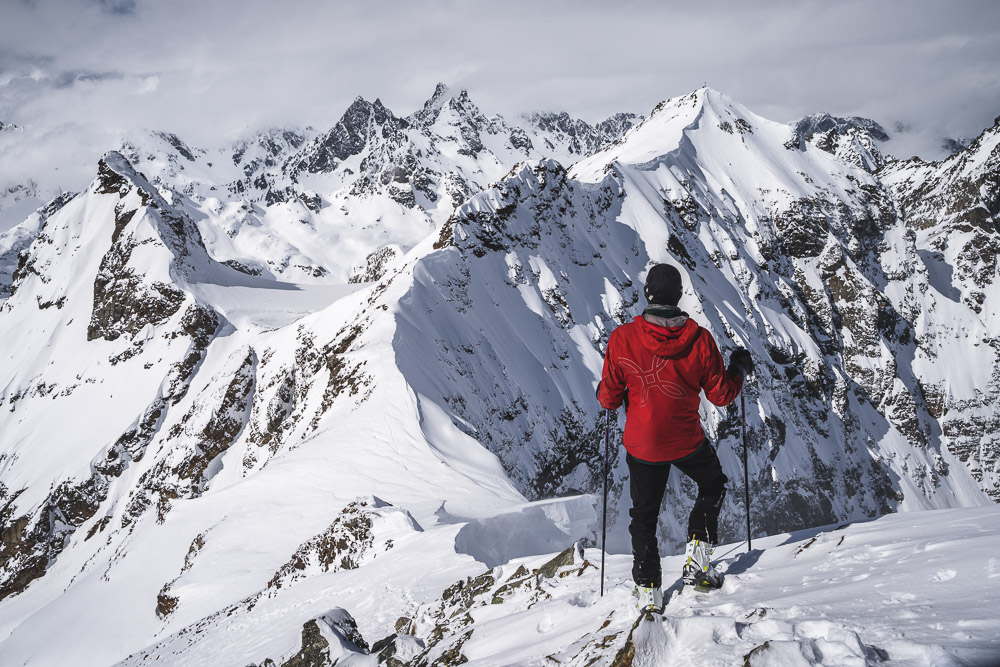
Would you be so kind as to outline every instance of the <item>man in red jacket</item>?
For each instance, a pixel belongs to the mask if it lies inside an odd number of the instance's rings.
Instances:
[[[711,334],[677,307],[681,294],[681,275],[675,267],[661,263],[649,269],[644,292],[649,305],[639,317],[613,331],[608,342],[601,381],[598,387],[598,400],[607,410],[626,405],[626,423],[623,437],[630,477],[631,515],[630,530],[634,560],[633,573],[641,610],[662,611],[661,570],[656,534],[659,511],[671,466],[677,467],[698,484],[698,496],[688,520],[688,543],[683,578],[686,585],[720,587],[721,578],[711,563],[712,550],[717,541],[717,525],[728,478],[724,475],[716,451],[706,438],[699,419],[700,392],[716,405],[727,406],[740,394],[745,376],[754,370],[752,359],[744,348],[733,352],[728,370]]]

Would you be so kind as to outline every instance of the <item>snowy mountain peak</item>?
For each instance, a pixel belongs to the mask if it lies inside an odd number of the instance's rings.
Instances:
[[[647,118],[626,133],[622,139],[607,149],[580,161],[572,170],[575,177],[594,182],[600,180],[614,162],[626,164],[651,166],[661,158],[679,149],[685,141],[690,142],[690,133],[697,131],[709,146],[724,145],[750,147],[747,137],[753,134],[755,127],[771,123],[757,116],[724,94],[711,88],[704,87],[685,95],[660,101]]]
[[[98,174],[95,184],[96,191],[105,194],[123,194],[132,187],[138,188],[138,194],[144,205],[151,201],[156,206],[165,206],[166,204],[154,186],[147,180],[145,176],[136,170],[126,157],[117,151],[109,151],[98,161]]]
[[[410,120],[415,126],[425,126],[433,123],[442,107],[448,99],[449,88],[446,84],[439,82],[436,86],[432,95],[424,104],[422,108],[411,115]]]
[[[465,139],[473,145],[473,153],[478,152],[479,139],[475,137],[480,131],[494,129],[503,121],[499,119],[488,120],[477,105],[473,102],[466,89],[460,89],[456,94],[442,82],[436,86],[434,93],[421,109],[413,113],[408,119],[414,125],[433,133],[447,132],[447,126],[465,128],[459,131]],[[433,127],[440,123],[443,127],[437,128]],[[442,113],[445,117],[442,121]]]
[[[293,179],[303,172],[318,173],[333,171],[340,163],[362,152],[372,138],[381,137],[388,141],[401,141],[400,133],[409,123],[404,119],[398,118],[377,99],[372,104],[359,95],[329,132],[313,141],[311,145],[306,146],[300,154],[291,158],[285,169]]]
[[[749,485],[755,552],[718,551],[728,576],[718,605],[675,594],[667,621],[677,646],[650,659],[694,649],[693,663],[791,663],[907,661],[926,645],[967,641],[923,621],[942,604],[911,581],[967,586],[948,598],[967,615],[968,590],[997,568],[986,556],[956,567],[968,524],[992,525],[976,539],[995,541],[995,509],[942,515],[933,547],[905,516],[864,522],[886,512],[989,504],[1000,496],[1000,353],[996,257],[1000,256],[1000,124],[948,161],[889,163],[876,171],[851,160],[872,137],[861,127],[825,130],[794,146],[795,128],[763,119],[711,87],[662,102],[645,121],[624,113],[593,126],[562,112],[505,118],[482,112],[466,94],[438,86],[424,116],[397,117],[379,101],[357,99],[327,132],[274,130],[237,145],[204,150],[168,133],[141,133],[100,161],[90,187],[35,211],[14,233],[0,235],[0,268],[12,276],[13,294],[0,293],[0,653],[16,664],[68,664],[82,654],[94,664],[297,664],[298,647],[349,663],[458,664],[607,663],[644,647],[630,599],[627,470],[619,415],[608,420],[593,396],[610,332],[642,312],[641,284],[651,263],[672,262],[683,274],[682,306],[713,338],[726,359],[737,346],[749,349],[757,368],[745,388],[745,410],[703,405],[699,416],[731,482],[719,527],[722,542],[744,535],[743,484]],[[670,483],[657,530],[664,556],[681,548],[695,487],[677,478]],[[608,595],[597,597],[604,429],[608,428]],[[873,590],[867,573],[875,562],[889,572]],[[839,626],[817,593],[835,593]],[[994,626],[962,622],[963,638]],[[790,541],[786,531],[831,524]],[[666,557],[664,572],[679,573],[681,559]],[[373,606],[372,581],[387,592]],[[510,628],[536,630],[528,643]],[[788,590],[772,595],[779,571]],[[899,613],[883,623],[887,599]],[[885,596],[862,609],[865,593]]]

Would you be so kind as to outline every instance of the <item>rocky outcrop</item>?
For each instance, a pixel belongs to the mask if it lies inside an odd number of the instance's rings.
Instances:
[[[74,531],[94,516],[108,494],[107,479],[98,472],[82,482],[64,481],[52,490],[36,512],[18,515],[15,503],[21,491],[11,493],[4,485],[0,484],[0,544],[0,599],[20,593],[33,581],[44,575],[50,565],[67,546]]]
[[[306,575],[306,570],[317,569],[322,572],[335,571],[342,569],[356,569],[366,554],[374,545],[374,538],[372,533],[373,515],[367,508],[369,503],[365,501],[358,501],[347,505],[326,531],[300,546],[290,560],[277,571],[268,584],[268,588],[280,588]]]
[[[29,247],[37,238],[48,239],[44,224],[49,218],[60,210],[75,197],[77,193],[68,192],[60,195],[36,211],[26,220],[16,227],[0,235],[0,301],[14,294],[21,281],[29,274],[42,275],[29,251]]]
[[[402,256],[402,252],[399,246],[390,245],[382,247],[370,254],[366,259],[365,263],[354,268],[348,280],[349,283],[361,283],[378,281],[385,276],[390,265]]]
[[[179,575],[171,581],[164,584],[157,596],[156,611],[158,617],[165,619],[175,612],[180,602],[179,598],[171,593],[172,586],[193,566],[194,561],[206,544],[207,531],[197,535],[193,540],[186,555]]]
[[[256,385],[258,358],[253,349],[248,349],[242,359],[232,370],[218,403],[207,413],[205,404],[195,403],[180,421],[174,424],[165,440],[180,443],[142,474],[136,487],[130,495],[123,524],[127,525],[138,519],[151,507],[155,506],[157,521],[163,523],[174,499],[195,498],[203,494],[209,482],[219,466],[213,467],[241,435],[247,423]]]
[[[113,152],[99,162],[97,192],[118,196],[119,201],[115,208],[115,223],[110,248],[104,256],[94,283],[94,305],[88,332],[88,341],[100,338],[113,341],[124,334],[133,336],[148,324],[161,324],[170,318],[179,310],[185,299],[185,294],[172,285],[147,277],[141,268],[132,264],[132,255],[140,241],[131,233],[124,233],[141,207],[145,213],[157,217],[164,204],[155,190],[138,175],[124,157]]]
[[[300,651],[290,659],[282,663],[281,667],[326,667],[335,664],[344,653],[369,654],[369,648],[361,634],[353,617],[345,610],[338,608],[304,624],[302,632],[302,645]],[[332,639],[340,644],[334,648],[339,655],[331,656],[330,640],[323,636],[328,633],[333,635]]]
[[[434,667],[461,664],[469,660],[462,652],[464,644],[475,634],[475,622],[470,610],[493,605],[509,605],[513,607],[508,613],[528,608],[539,601],[553,597],[547,590],[563,578],[580,576],[596,566],[584,559],[579,545],[573,545],[533,571],[523,566],[516,568],[497,568],[457,582],[443,591],[439,600],[421,606],[413,616],[414,620],[403,618],[396,622],[397,633],[379,643],[388,646],[397,641],[405,653],[397,657],[390,654],[386,663],[391,667],[398,663],[418,667]],[[412,654],[414,647],[421,647],[420,653]]]
[[[288,561],[278,569],[267,584],[270,594],[277,590],[291,585],[299,579],[320,573],[357,569],[366,561],[393,548],[393,539],[382,535],[379,525],[385,516],[400,515],[409,530],[420,531],[420,527],[406,511],[397,509],[377,498],[356,500],[345,507],[326,530],[300,546]]]

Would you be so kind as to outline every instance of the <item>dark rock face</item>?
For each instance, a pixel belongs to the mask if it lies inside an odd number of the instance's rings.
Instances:
[[[88,333],[88,341],[100,338],[113,341],[123,334],[134,335],[148,324],[161,324],[173,316],[180,308],[185,298],[183,293],[163,283],[155,282],[148,286],[135,273],[124,268],[129,258],[127,252],[110,252],[102,263],[101,273],[95,281],[94,294],[94,309]]]
[[[398,249],[392,246],[385,246],[370,254],[366,259],[364,267],[356,267],[352,273],[348,281],[350,283],[356,283],[373,282],[381,279],[385,274],[387,269],[387,265],[400,257],[400,253]]]
[[[373,547],[374,541],[372,531],[372,513],[367,509],[368,503],[363,500],[350,503],[333,522],[326,531],[300,546],[290,560],[277,571],[269,582],[267,587],[277,589],[291,583],[305,575],[304,571],[311,566],[317,567],[323,572],[358,568],[365,554]]]
[[[946,137],[941,144],[941,148],[950,154],[957,153],[966,149],[970,146],[971,140],[967,138],[957,138]]]
[[[129,498],[127,515],[123,520],[127,525],[136,520],[150,507],[155,505],[157,521],[162,523],[171,509],[172,501],[178,498],[194,498],[202,495],[212,475],[210,467],[215,460],[229,449],[242,432],[248,419],[256,385],[255,378],[258,361],[256,353],[250,348],[240,364],[236,367],[219,403],[213,408],[206,424],[195,433],[187,432],[185,425],[203,408],[199,405],[193,406],[180,423],[172,428],[167,438],[181,440],[186,444],[173,451],[169,457],[162,458],[141,476],[138,485]]]
[[[566,142],[570,153],[582,157],[592,154],[609,146],[622,138],[627,131],[642,121],[642,117],[635,114],[625,113],[616,114],[594,126],[590,125],[584,121],[570,117],[568,113],[539,113],[527,115],[527,121],[540,130]]]
[[[297,654],[282,664],[282,667],[326,667],[332,664],[329,653],[330,649],[329,644],[322,634],[316,621],[310,621],[303,624],[301,649]]]
[[[778,232],[782,248],[788,256],[800,258],[818,257],[827,242],[828,223],[824,203],[809,199],[800,199],[795,202],[776,218],[775,225]]]
[[[27,233],[11,245],[7,251],[0,253],[0,300],[13,295],[24,278],[31,274],[42,275],[35,263],[29,250],[30,245],[38,238],[48,238],[48,234],[45,224],[48,219],[60,210],[74,198],[77,193],[68,192],[60,195],[35,212],[40,220],[37,235]]]
[[[399,143],[403,141],[402,130],[408,126],[407,121],[396,117],[378,100],[371,104],[359,96],[347,110],[339,122],[324,136],[316,140],[311,146],[307,147],[303,154],[285,167],[285,171],[293,175],[303,172],[319,173],[332,171],[343,161],[362,152],[373,138],[378,137],[391,143]]]
[[[161,132],[156,134],[169,144],[184,158],[189,161],[194,162],[195,158],[191,149],[178,137],[174,134],[170,133]]]
[[[995,145],[1000,128],[994,126],[981,134],[967,149],[940,162],[928,165],[915,160],[892,165],[889,175],[907,226],[923,243],[920,256],[930,284],[943,298],[958,302],[978,315],[990,307],[984,296],[995,287],[1000,249],[1000,150]],[[950,354],[948,347],[969,345],[993,372],[985,375],[975,395],[957,396],[932,380],[922,379],[921,383],[938,418],[949,448],[968,468],[990,496],[1000,503],[1000,414],[994,407],[1000,399],[1000,341],[992,332],[979,333],[957,330],[954,323],[940,322],[936,328],[916,338],[917,347],[928,359],[937,360],[940,352]]]
[[[115,210],[116,215],[111,247],[103,258],[94,285],[94,307],[88,331],[88,341],[100,338],[114,340],[125,334],[133,336],[148,324],[161,324],[177,313],[185,299],[185,294],[172,286],[161,282],[149,280],[129,262],[138,243],[126,230],[136,214],[139,206],[146,207],[147,214],[164,218],[167,234],[163,240],[174,250],[186,255],[187,232],[183,222],[167,214],[161,214],[162,204],[147,183],[142,186],[128,176],[132,167],[118,154],[115,169],[103,158],[99,163],[98,193],[118,195],[120,200]]]
[[[321,632],[321,625],[339,639],[342,646],[352,653],[369,654],[369,648],[359,631],[353,617],[343,609],[337,609],[316,619],[308,621],[303,625],[301,649],[297,654],[281,665],[281,667],[332,667],[330,644]]]
[[[107,496],[108,488],[106,478],[98,472],[82,483],[64,482],[52,491],[35,514],[15,517],[16,511],[14,504],[21,491],[11,494],[4,485],[0,485],[0,527],[0,600],[23,591],[31,582],[45,574],[46,570],[67,545],[73,532],[93,516]]]
[[[877,141],[885,142],[890,140],[890,136],[880,124],[873,120],[860,117],[839,117],[833,116],[828,113],[821,113],[808,116],[798,121],[794,126],[795,135],[803,142],[808,141],[815,135],[832,131],[838,134],[847,134],[851,129],[856,128],[863,130]]]

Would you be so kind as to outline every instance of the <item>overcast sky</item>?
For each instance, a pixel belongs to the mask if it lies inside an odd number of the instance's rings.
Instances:
[[[646,113],[661,99],[685,94],[707,82],[766,118],[787,122],[818,111],[875,118],[895,136],[895,154],[919,151],[926,158],[940,157],[941,137],[975,136],[1000,113],[1000,2],[963,0],[703,2],[549,0],[458,1],[210,0],[0,0],[0,121],[26,126],[24,133],[0,135],[0,185],[28,176],[69,189],[81,189],[93,174],[96,159],[131,128],[172,130],[193,145],[215,146],[271,124],[330,127],[355,97],[379,98],[400,116],[419,108],[439,81],[467,90],[486,114],[561,109],[595,122],[619,110]],[[894,133],[895,122],[909,125],[910,133]]]

